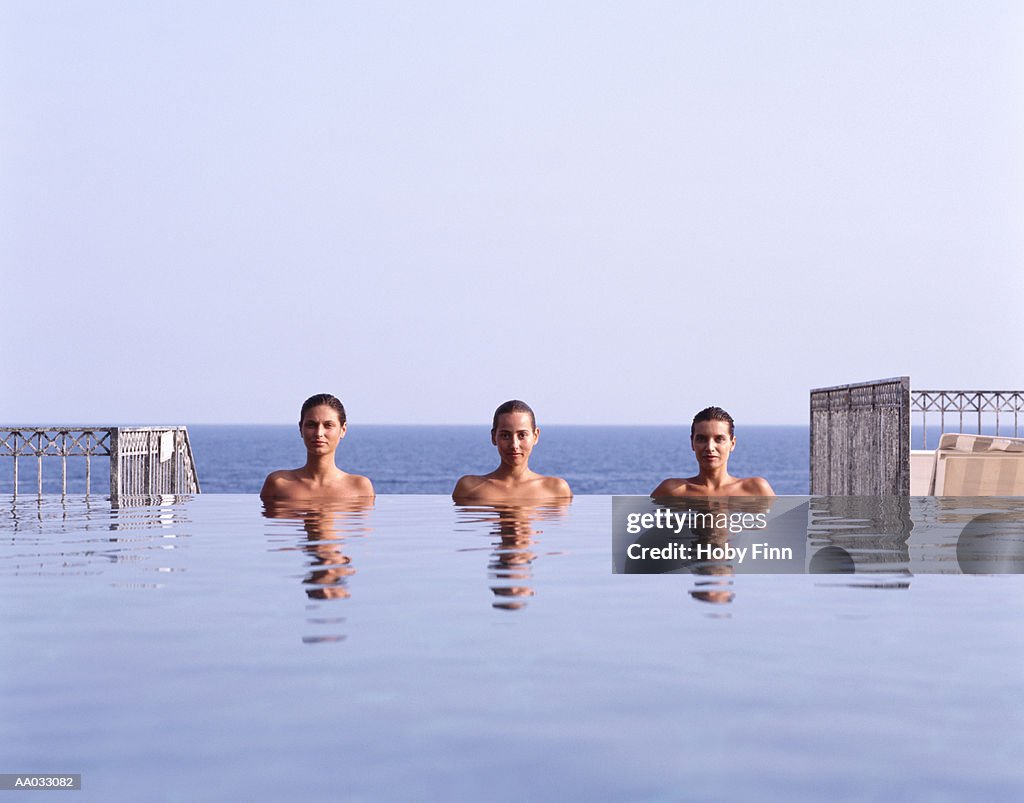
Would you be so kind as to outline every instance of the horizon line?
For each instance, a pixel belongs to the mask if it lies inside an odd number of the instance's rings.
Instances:
[[[194,421],[182,423],[143,423],[139,420],[123,423],[83,423],[59,423],[45,422],[0,424],[0,428],[66,428],[70,429],[87,428],[126,427],[193,426],[298,426],[298,422],[293,423],[281,422],[240,422]],[[538,426],[581,427],[599,426],[604,427],[690,427],[690,422],[654,423],[613,423],[591,422],[582,423],[544,422]],[[367,422],[359,421],[358,426],[434,427],[438,426],[479,427],[486,427],[488,422]],[[763,426],[809,427],[809,423],[800,424],[784,423],[744,423],[736,428]],[[351,418],[345,423],[352,423]]]

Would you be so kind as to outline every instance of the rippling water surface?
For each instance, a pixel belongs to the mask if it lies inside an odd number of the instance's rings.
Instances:
[[[557,799],[940,798],[1014,798],[1024,792],[1024,706],[1024,586],[1020,575],[916,574],[903,561],[865,576],[789,575],[611,575],[609,497],[579,497],[566,507],[461,509],[442,496],[381,496],[371,506],[263,509],[254,495],[206,495],[114,510],[97,498],[6,499],[0,524],[0,632],[7,650],[0,671],[0,733],[4,771],[81,772],[83,789],[74,799]],[[864,520],[833,521],[819,510],[816,540],[877,553],[891,546],[855,541]],[[909,535],[909,558],[922,529]]]

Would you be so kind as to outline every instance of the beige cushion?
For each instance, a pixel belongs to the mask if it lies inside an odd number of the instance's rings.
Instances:
[[[1015,438],[947,433],[941,436],[936,455],[934,490],[935,495],[948,496],[1024,496],[1024,438]]]

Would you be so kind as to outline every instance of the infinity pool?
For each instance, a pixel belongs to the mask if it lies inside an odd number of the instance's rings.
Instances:
[[[57,793],[75,800],[482,799],[704,800],[845,798],[1011,799],[1024,792],[1024,575],[914,574],[912,560],[852,575],[612,575],[610,497],[578,497],[568,507],[526,510],[459,508],[441,496],[383,496],[372,507],[265,513],[254,495],[206,495],[114,510],[103,498],[6,498],[0,523],[0,622],[6,656],[0,667],[0,772],[82,773],[82,791]],[[856,523],[847,523],[846,549],[856,555]]]

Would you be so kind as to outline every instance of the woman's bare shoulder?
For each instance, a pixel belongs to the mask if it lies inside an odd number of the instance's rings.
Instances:
[[[291,481],[296,480],[296,476],[298,469],[284,469],[273,471],[266,477],[266,482]]]
[[[541,479],[542,487],[545,496],[549,496],[553,498],[559,498],[572,497],[572,491],[567,481],[560,477],[546,476]]]
[[[366,496],[371,497],[375,496],[375,490],[370,479],[361,475],[349,474],[346,476],[345,483],[351,496]]]
[[[751,477],[741,480],[741,488],[744,495],[757,496],[775,496],[775,493],[768,481],[762,477]]]
[[[297,479],[296,475],[297,469],[272,471],[266,478],[260,493],[261,498],[265,500],[275,498],[285,498],[289,496],[287,489],[293,485]]]
[[[486,476],[466,475],[459,478],[451,495],[457,502],[475,497],[478,492],[486,485],[488,479]]]
[[[691,487],[691,479],[685,478],[666,478],[651,492],[650,496],[655,498],[662,497],[677,497],[693,495]]]

